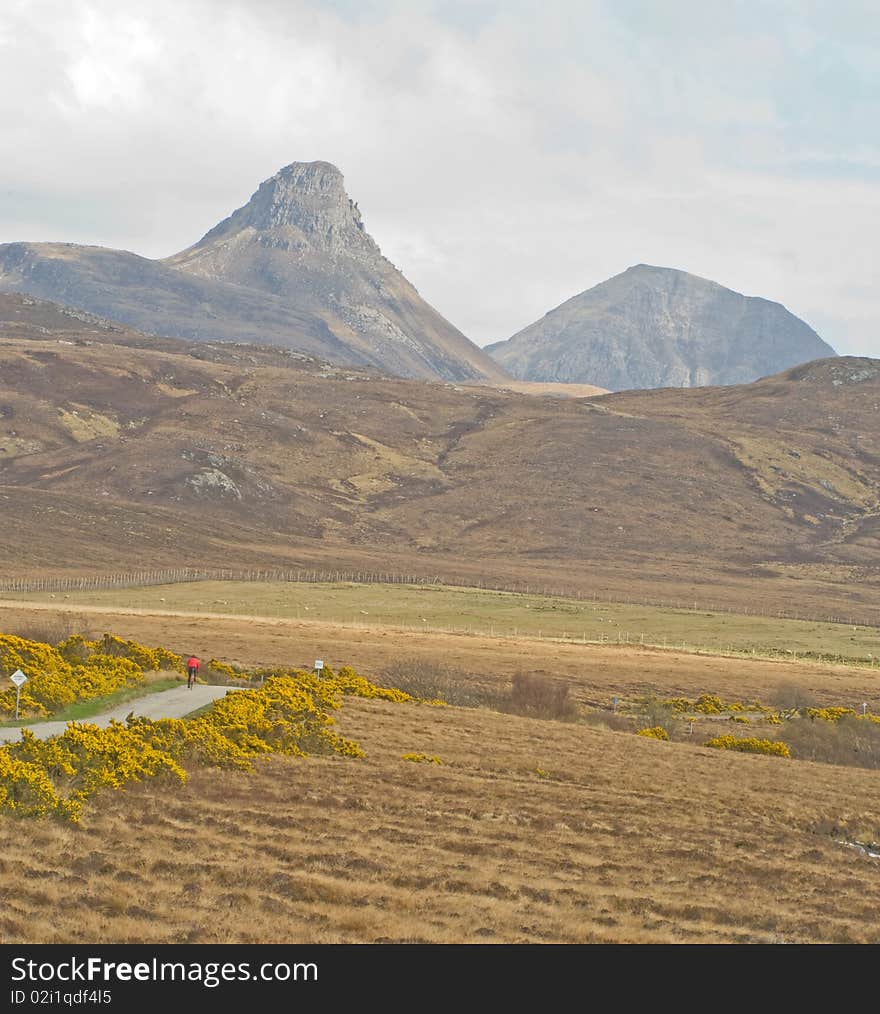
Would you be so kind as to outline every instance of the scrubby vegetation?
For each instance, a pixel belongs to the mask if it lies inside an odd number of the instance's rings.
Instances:
[[[880,716],[857,714],[846,709],[809,709],[807,714],[785,721],[785,736],[794,757],[827,763],[876,769],[880,768]],[[846,713],[831,719],[818,718],[816,711],[842,710]]]
[[[86,640],[82,635],[74,634],[54,646],[13,635],[0,635],[0,677],[8,677],[19,668],[29,677],[20,692],[20,717],[46,717],[76,702],[105,696],[121,688],[141,682],[148,671],[168,670],[178,672],[183,670],[180,656],[161,648],[151,648],[107,634],[98,640]],[[16,713],[16,688],[12,686],[0,693],[0,717],[10,717]]]
[[[403,703],[414,699],[402,690],[378,686],[346,666],[335,673],[327,666],[320,675],[303,670],[279,667],[235,674],[260,686],[229,693],[191,720],[133,718],[103,728],[86,722],[70,722],[63,734],[42,740],[25,728],[20,741],[0,748],[0,808],[20,816],[54,816],[78,821],[86,801],[101,789],[120,788],[129,782],[158,777],[184,782],[187,767],[202,766],[251,770],[254,759],[273,752],[290,755],[335,754],[351,757],[364,756],[358,744],[335,733],[332,713],[345,695]],[[142,680],[146,669],[179,668],[182,660],[172,653],[108,635],[96,642],[73,635],[54,647],[9,636],[0,637],[1,664],[10,671],[25,666],[34,675],[25,686],[31,688],[26,699],[29,713],[46,714],[76,699],[107,693],[122,684]],[[415,754],[408,759],[439,760]]]
[[[718,749],[761,754],[788,758],[792,755],[786,743],[767,739],[749,738],[739,738],[729,735],[716,736],[706,741],[706,746]]]
[[[563,678],[524,672],[514,673],[508,687],[426,660],[403,660],[385,672],[385,678],[396,686],[381,686],[348,667],[317,673],[285,666],[243,668],[211,658],[204,670],[207,678],[236,686],[236,690],[187,720],[133,718],[102,728],[87,722],[70,722],[64,734],[41,741],[25,728],[20,741],[0,749],[0,809],[24,816],[52,815],[77,821],[87,800],[97,792],[149,778],[185,781],[189,769],[203,766],[251,770],[255,759],[266,754],[363,756],[358,744],[335,733],[333,714],[345,695],[402,703],[415,700],[485,706],[501,712],[568,722],[585,713],[570,695],[570,683]],[[716,694],[703,693],[695,698],[648,696],[623,705],[610,716],[621,730],[662,741],[680,739],[728,720],[773,729],[773,738],[721,734],[700,741],[711,748],[866,767],[880,767],[880,716],[840,706],[775,708],[758,702],[726,701]],[[70,633],[53,645],[13,635],[0,635],[0,677],[21,668],[30,675],[21,693],[22,716],[47,717],[77,702],[99,698],[141,683],[149,672],[182,672],[182,657],[162,648],[152,648],[108,634],[94,640]],[[411,751],[400,756],[409,762],[443,764],[437,755]],[[0,713],[11,714],[15,705],[15,688],[0,693]],[[805,699],[788,688],[779,700]]]
[[[569,684],[561,679],[552,679],[542,675],[518,673],[513,676],[510,695],[506,710],[521,715],[548,719],[571,720],[577,715],[577,707],[571,698]]]
[[[401,658],[383,669],[382,675],[386,682],[420,699],[436,701],[459,707],[485,707],[500,711],[506,698],[496,679],[489,682],[479,675],[450,665],[444,662],[417,656]]]
[[[640,729],[637,735],[664,741],[668,741],[670,737],[666,729],[661,726],[654,726]]]

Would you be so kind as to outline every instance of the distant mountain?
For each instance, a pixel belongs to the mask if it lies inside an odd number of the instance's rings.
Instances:
[[[19,291],[72,306],[134,326],[148,333],[207,340],[246,341],[294,348],[333,362],[374,367],[396,376],[454,381],[508,380],[506,372],[431,307],[384,256],[366,231],[357,205],[347,196],[341,171],[326,162],[291,163],[261,185],[250,201],[185,251],[164,260],[151,260],[126,251],[59,243],[15,243],[0,245],[0,292]]]
[[[640,264],[574,297],[508,339],[488,346],[484,349],[517,379],[532,381],[588,383],[615,390],[667,387],[691,387],[746,383],[808,361],[837,355],[807,324],[776,302],[739,294],[716,283],[679,270]]]

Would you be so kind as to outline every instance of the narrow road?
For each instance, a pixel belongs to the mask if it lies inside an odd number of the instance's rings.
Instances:
[[[183,685],[130,701],[102,714],[79,720],[106,728],[112,720],[124,721],[129,714],[153,719],[168,718],[179,718],[224,696],[232,687],[196,684],[191,690]],[[42,739],[63,733],[68,722],[50,720],[27,726],[37,738]],[[0,728],[0,743],[14,742],[20,739],[21,727]]]

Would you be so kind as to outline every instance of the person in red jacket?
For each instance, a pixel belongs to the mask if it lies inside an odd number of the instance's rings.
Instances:
[[[186,663],[188,678],[187,685],[189,689],[192,689],[200,668],[200,662],[199,658],[195,656],[191,656]]]

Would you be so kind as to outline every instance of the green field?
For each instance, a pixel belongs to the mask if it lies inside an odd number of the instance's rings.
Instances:
[[[73,611],[87,605],[228,615],[291,618],[362,625],[393,626],[413,630],[439,630],[509,637],[540,637],[585,642],[641,644],[717,653],[752,653],[786,657],[837,659],[860,665],[880,665],[880,628],[814,621],[567,599],[486,590],[414,585],[221,582],[194,583],[89,592],[4,594],[1,599],[46,602]]]

